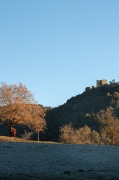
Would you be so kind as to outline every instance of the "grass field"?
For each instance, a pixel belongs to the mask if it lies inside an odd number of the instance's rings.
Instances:
[[[59,180],[101,180],[119,180],[119,146],[110,146],[88,145],[63,144],[51,142],[44,142],[24,141],[23,139],[0,136],[0,180]]]

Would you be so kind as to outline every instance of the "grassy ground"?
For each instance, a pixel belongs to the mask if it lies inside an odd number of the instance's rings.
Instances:
[[[119,146],[110,146],[88,145],[62,144],[53,142],[36,141],[26,140],[19,138],[10,137],[6,136],[0,136],[0,180],[119,180]]]
[[[0,136],[0,142],[33,142],[29,140],[25,140],[20,138],[14,137],[4,136]]]
[[[27,140],[20,138],[14,137],[4,136],[0,136],[0,142],[22,142],[35,143],[44,143],[57,144],[62,144],[60,143],[48,141],[37,141]]]

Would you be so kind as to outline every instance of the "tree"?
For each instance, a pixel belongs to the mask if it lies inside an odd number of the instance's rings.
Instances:
[[[61,133],[59,137],[60,142],[67,143],[73,143],[72,140],[73,136],[75,131],[74,131],[72,123],[68,124],[67,124],[62,127],[60,127],[60,133]]]
[[[78,129],[74,129],[72,125],[72,123],[65,125],[62,127],[60,127],[60,134],[61,132],[59,140],[64,143],[82,144],[100,144],[100,138],[99,133],[95,131],[96,130],[91,131],[91,128],[86,125],[83,127]]]
[[[92,130],[90,138],[91,139],[91,143],[94,144],[101,144],[101,141],[100,136],[98,132],[94,130]]]
[[[108,82],[111,84],[115,83],[115,79],[114,78],[113,80]]]
[[[97,131],[93,130],[91,130],[91,128],[86,125],[84,127],[77,129],[75,129],[75,133],[73,141],[76,143],[81,144],[100,144],[100,137]]]
[[[83,144],[90,144],[91,143],[90,139],[91,131],[90,127],[89,127],[86,125],[83,127],[75,130],[75,137],[76,143]]]
[[[99,122],[100,126],[100,130],[101,138],[105,145],[106,144],[118,144],[115,142],[119,142],[116,140],[119,139],[119,119],[113,115],[113,110],[110,106],[110,108],[105,109],[107,110],[101,110],[98,114],[97,112],[96,119]]]
[[[30,123],[29,126],[29,127],[38,133],[38,142],[39,140],[39,134],[40,132],[44,132],[44,130],[46,127],[46,122],[44,118],[45,114],[44,110],[42,109],[44,108],[38,107],[40,108],[36,108],[37,105],[32,105],[32,111],[33,121],[32,122],[34,123]]]
[[[32,93],[26,88],[26,86],[21,83],[20,82],[17,86],[16,84],[12,85],[8,85],[5,83],[1,83],[0,90],[0,119],[4,122],[6,122],[7,121],[9,125],[20,124],[24,124],[29,126],[29,127],[33,125],[31,124],[36,124],[36,122],[37,122],[41,123],[44,118],[45,112],[44,113],[43,108],[40,107],[37,102],[34,98]],[[40,130],[44,129],[45,125],[45,122],[43,127],[43,124],[40,129],[39,127]]]

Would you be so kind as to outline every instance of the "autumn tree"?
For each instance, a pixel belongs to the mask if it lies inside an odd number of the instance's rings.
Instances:
[[[29,123],[29,127],[34,130],[34,131],[38,133],[38,142],[39,140],[39,136],[40,132],[44,132],[44,129],[46,129],[46,122],[44,118],[45,116],[45,112],[39,105],[39,108],[36,108],[37,105],[35,104],[36,105],[32,105],[32,111],[33,121],[32,122],[34,123]]]
[[[94,130],[90,130],[92,129],[86,125],[85,126],[81,128],[75,129],[75,132],[73,138],[73,142],[77,144],[100,144],[100,136],[98,132]]]
[[[97,114],[95,118],[99,123],[100,125],[100,132],[101,138],[105,145],[106,144],[118,144],[119,142],[119,120],[118,118],[114,116],[113,111],[113,110],[110,106],[110,108],[105,109],[107,110],[102,110],[98,113]]]
[[[59,128],[61,129],[58,131],[60,131],[60,135],[59,138],[60,142],[67,143],[72,143],[72,139],[75,131],[74,131],[72,123],[70,123],[65,125]]]
[[[100,137],[99,133],[94,130],[90,130],[92,129],[86,125],[83,127],[78,129],[74,129],[72,123],[65,125],[62,127],[60,127],[60,134],[59,138],[60,142],[66,143],[81,144],[100,144]]]
[[[44,115],[43,109],[39,106],[37,102],[34,98],[33,94],[26,88],[26,86],[21,83],[20,82],[17,86],[16,84],[12,85],[8,85],[5,83],[1,83],[0,90],[0,119],[4,122],[8,121],[9,125],[20,124],[24,124],[29,126],[29,127],[33,125],[36,127],[37,125],[35,124],[42,122],[44,118],[45,113]],[[43,127],[43,125],[38,129],[43,130],[45,126],[45,122]]]

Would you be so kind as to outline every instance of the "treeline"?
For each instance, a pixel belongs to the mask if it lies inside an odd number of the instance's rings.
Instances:
[[[0,96],[2,97],[0,103],[1,105],[3,102],[3,106],[0,106],[0,117],[1,121],[0,130],[0,135],[9,135],[8,128],[1,122],[5,122],[7,118],[17,129],[17,137],[20,137],[35,140],[40,139],[46,141],[53,141],[66,143],[87,144],[108,144],[119,145],[119,84],[113,83],[115,84],[107,85],[97,88],[93,88],[67,100],[67,102],[60,106],[55,108],[48,107],[44,107],[38,104],[34,106],[34,101],[33,96],[27,88],[21,84],[17,85],[7,85],[3,83],[0,89]]]
[[[65,143],[83,144],[88,144],[111,145],[119,145],[119,119],[113,115],[114,112],[112,108],[110,107],[111,108],[107,108],[107,110],[102,110],[98,113],[96,114],[95,118],[96,120],[99,124],[99,132],[95,131],[96,130],[91,130],[91,128],[86,125],[84,127],[76,129],[74,128],[73,127],[72,123],[71,123],[60,128],[60,132],[59,141]]]
[[[110,132],[104,134],[104,131],[102,134],[102,130],[101,123],[96,117],[100,115],[101,117],[101,112],[107,112],[110,108],[111,114],[111,115],[107,117],[108,121],[109,121],[116,118],[117,119],[116,123],[118,127],[119,109],[119,85],[117,84],[114,86],[108,86],[108,85],[98,88],[94,88],[89,91],[83,93],[71,98],[64,104],[58,107],[52,109],[46,112],[46,117],[47,129],[46,129],[44,134],[42,134],[42,138],[45,140],[54,141],[61,141],[62,139],[61,136],[64,136],[60,128],[69,127],[70,123],[72,124],[73,132],[73,139],[77,139],[75,134],[80,134],[82,133],[78,133],[84,130],[83,128],[88,127],[94,135],[94,131],[100,140],[98,140],[98,144],[119,144],[116,141],[113,143],[111,137],[107,136]],[[72,140],[72,143],[81,143],[81,141],[76,140]],[[93,142],[89,137],[88,141],[92,142],[93,144]],[[118,133],[117,129],[116,131],[116,135]],[[82,142],[86,144],[86,141]],[[80,135],[79,140],[82,136]],[[84,133],[87,131],[85,129]],[[103,130],[106,131],[106,128]],[[69,134],[72,134],[70,131]],[[64,141],[66,142],[66,140],[62,140]],[[67,136],[69,135],[64,134]],[[105,136],[105,141],[104,139]]]

